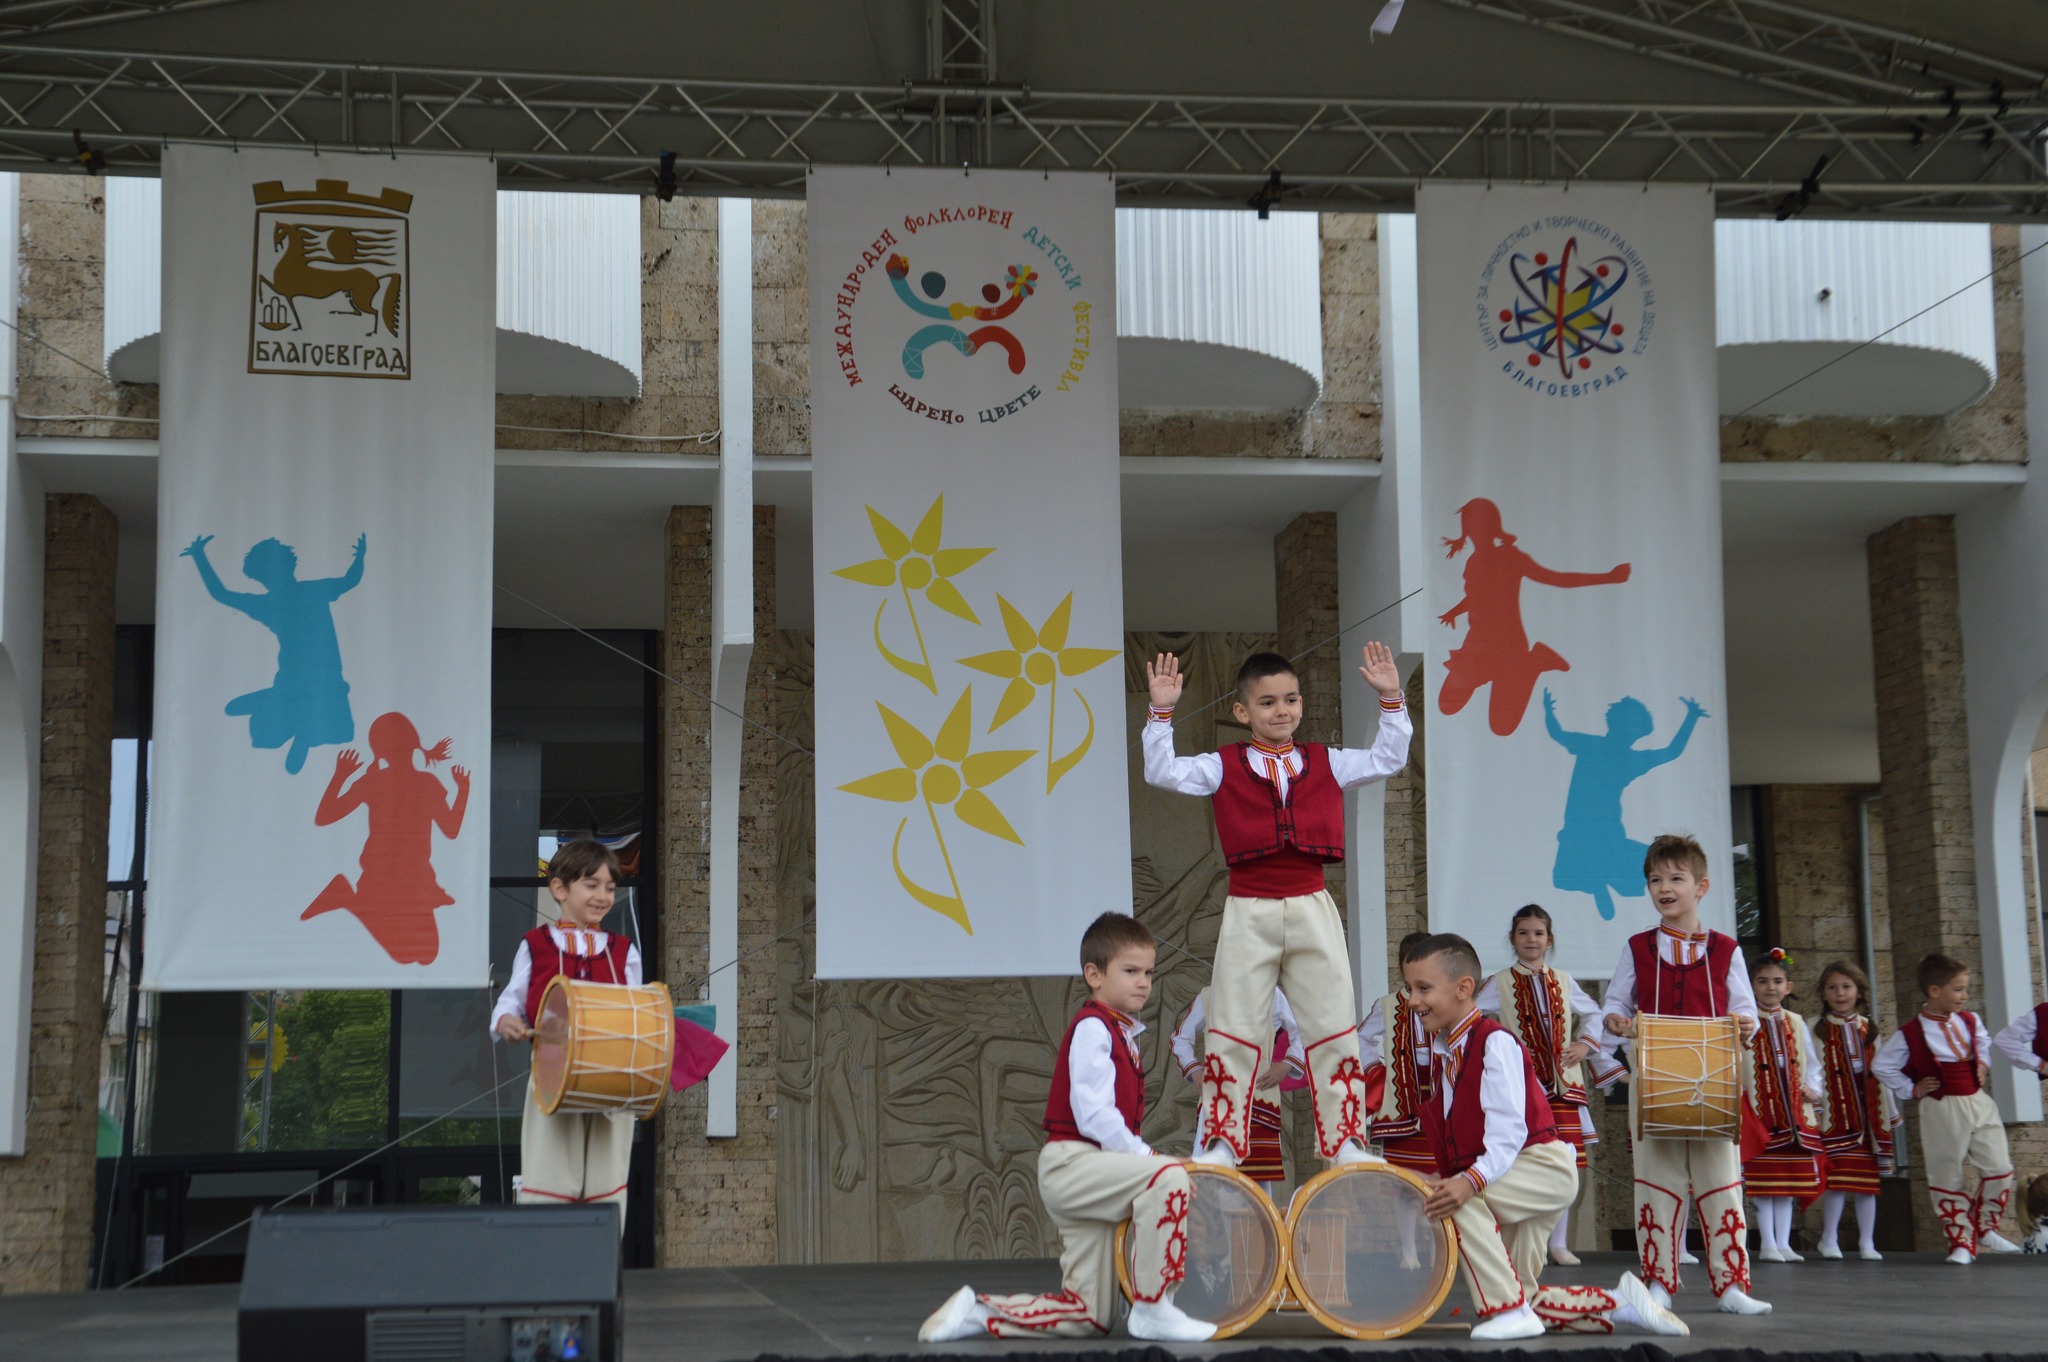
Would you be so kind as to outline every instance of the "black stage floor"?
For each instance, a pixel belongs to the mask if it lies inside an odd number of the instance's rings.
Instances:
[[[1907,1354],[1954,1359],[1992,1355],[2048,1355],[2048,1257],[2013,1255],[1958,1269],[1931,1255],[1893,1254],[1882,1263],[1809,1261],[1790,1265],[1757,1264],[1756,1295],[1777,1307],[1768,1318],[1740,1319],[1715,1313],[1702,1283],[1681,1296],[1678,1309],[1694,1331],[1685,1339],[1550,1337],[1516,1345],[1471,1344],[1464,1334],[1471,1309],[1457,1286],[1436,1321],[1393,1343],[1355,1343],[1329,1335],[1305,1316],[1274,1316],[1226,1343],[1175,1349],[1190,1357],[1256,1349],[1490,1350],[1617,1354],[1645,1343],[1672,1353],[1705,1352],[1874,1358]],[[1048,1260],[638,1271],[626,1274],[627,1362],[740,1362],[766,1353],[799,1359],[906,1354],[1097,1353],[1149,1347],[1120,1335],[1107,1340],[986,1342],[920,1347],[914,1335],[923,1317],[960,1283],[998,1291],[1046,1290],[1056,1282],[1056,1265]],[[236,1286],[147,1289],[69,1295],[0,1297],[0,1358],[61,1359],[65,1362],[222,1362],[234,1356]],[[1633,1260],[1619,1254],[1588,1255],[1584,1267],[1547,1271],[1544,1281],[1611,1283]]]

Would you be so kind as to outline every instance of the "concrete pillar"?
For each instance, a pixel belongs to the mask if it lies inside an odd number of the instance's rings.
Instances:
[[[1904,519],[1869,538],[1868,553],[1883,819],[1896,980],[1896,1017],[1911,1018],[1922,1003],[1913,981],[1918,960],[1935,951],[1960,959],[1982,978],[1979,923],[1954,519],[1946,515]],[[1916,1241],[1921,1250],[1934,1249],[1942,1242],[1925,1195],[1924,1158],[1919,1156],[1917,1121],[1909,1106],[1908,1130],[1915,1143],[1913,1172]]]
[[[1335,638],[1340,630],[1338,588],[1337,519],[1334,512],[1303,512],[1275,537],[1277,652],[1294,660],[1305,702],[1304,719],[1297,735],[1303,741],[1331,744],[1343,742],[1341,691],[1346,657],[1345,640]]]
[[[682,1002],[707,996],[710,971],[738,969],[737,1133],[728,1139],[705,1136],[706,1088],[682,1093],[664,1107],[656,1180],[657,1259],[665,1267],[773,1263],[776,1259],[776,1155],[773,1134],[776,1040],[776,956],[764,949],[775,937],[777,853],[775,771],[783,743],[750,725],[745,732],[740,790],[739,963],[709,958],[711,752],[710,745],[712,519],[710,507],[675,507],[668,518],[663,669],[669,677],[660,706],[663,978]],[[757,646],[745,689],[745,717],[754,723],[769,724],[775,676],[775,523],[773,508],[755,508],[754,594]]]
[[[0,1294],[84,1290],[93,1243],[98,1099],[114,685],[116,521],[104,505],[88,495],[61,495],[47,498],[44,579],[43,728],[27,1140],[24,1156],[0,1160]]]

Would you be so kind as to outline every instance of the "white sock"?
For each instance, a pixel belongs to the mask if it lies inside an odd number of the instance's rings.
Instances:
[[[1776,1197],[1758,1197],[1756,1201],[1761,1239],[1764,1246],[1781,1253],[1788,1247],[1790,1202],[1788,1198]]]
[[[1820,1243],[1826,1246],[1837,1246],[1839,1225],[1847,1199],[1846,1193],[1832,1190],[1824,1193],[1822,1200],[1823,1220]],[[1859,1196],[1859,1227],[1863,1230],[1867,1247],[1868,1237],[1868,1217],[1863,1213],[1861,1203],[1863,1198]]]
[[[1856,1198],[1856,1211],[1860,1250],[1875,1251],[1874,1235],[1877,1201],[1877,1194],[1858,1194]]]
[[[1551,1233],[1548,1243],[1550,1250],[1568,1249],[1569,1210],[1560,1215]]]

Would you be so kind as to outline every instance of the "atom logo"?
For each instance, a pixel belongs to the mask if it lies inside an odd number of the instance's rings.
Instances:
[[[1626,260],[1614,254],[1587,261],[1580,255],[1578,237],[1569,237],[1555,258],[1541,250],[1532,255],[1514,254],[1508,264],[1521,296],[1498,313],[1501,343],[1527,347],[1526,363],[1534,370],[1554,361],[1562,378],[1571,379],[1592,366],[1594,356],[1621,354],[1623,325],[1615,320],[1614,298],[1630,276]]]

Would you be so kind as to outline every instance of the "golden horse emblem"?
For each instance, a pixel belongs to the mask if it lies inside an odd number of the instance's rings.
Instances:
[[[257,231],[252,290],[250,372],[313,374],[358,377],[409,378],[409,193],[388,188],[375,195],[353,192],[346,181],[318,180],[311,191],[292,191],[276,180],[255,185]]]

